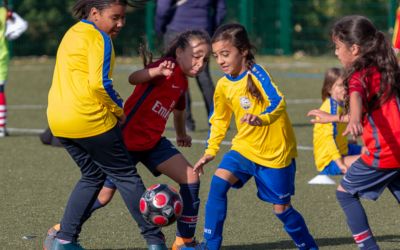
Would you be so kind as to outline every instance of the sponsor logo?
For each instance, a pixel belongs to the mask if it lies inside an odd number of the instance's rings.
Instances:
[[[251,103],[249,99],[247,98],[249,97],[240,97],[240,105],[243,109],[247,110],[251,107]]]
[[[205,228],[204,231],[204,233],[208,234],[212,234],[212,230],[210,229]]]
[[[178,85],[172,84],[172,88],[175,89],[179,89],[180,87]]]
[[[163,118],[163,119],[168,120],[169,115],[172,111],[175,105],[175,101],[172,102],[169,108],[163,106],[161,102],[157,100],[156,101],[154,105],[153,104],[152,111],[154,112]]]

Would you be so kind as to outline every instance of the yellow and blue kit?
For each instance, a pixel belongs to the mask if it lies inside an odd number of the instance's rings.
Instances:
[[[123,116],[122,100],[117,92],[113,89],[112,80],[112,75],[115,57],[111,38],[104,32],[98,29],[93,23],[86,20],[81,20],[67,31],[60,44],[58,51],[52,84],[49,92],[47,114],[49,125],[54,135],[58,137],[73,138],[83,138],[101,134],[109,130],[115,126],[117,122],[117,117]]]
[[[259,199],[272,204],[289,204],[295,189],[294,185],[295,181],[296,164],[294,159],[297,155],[296,140],[286,109],[285,99],[266,70],[256,63],[251,69],[234,78],[230,75],[226,75],[218,81],[214,95],[214,111],[210,118],[210,136],[205,154],[215,156],[219,150],[219,146],[226,133],[233,114],[237,129],[237,133],[232,142],[232,149],[225,154],[218,167],[228,171],[238,179],[232,184],[216,174],[211,180],[210,189],[206,205],[206,212],[203,235],[207,245],[207,249],[214,250],[221,249],[223,226],[227,213],[227,193],[231,187],[240,189],[250,178],[254,178],[257,188],[257,195]],[[309,232],[302,215],[290,205],[284,212],[275,214],[282,222],[286,231],[300,249],[318,249],[314,239]],[[262,121],[262,126],[254,126],[241,122],[241,118],[247,113],[257,115]],[[262,95],[263,102],[259,101],[247,91],[247,85],[250,78]]]
[[[347,124],[345,123],[315,123],[313,131],[313,139],[314,155],[315,163],[316,167],[319,172],[323,171],[325,167],[329,165],[331,161],[335,161],[343,156],[348,154],[348,141],[347,137],[342,135],[346,128]],[[331,98],[327,98],[323,103],[320,108],[320,110],[334,115],[342,113],[343,108],[338,102]]]
[[[219,145],[225,136],[233,114],[237,129],[237,133],[232,142],[232,150],[235,150],[248,159],[260,165],[272,168],[283,168],[291,164],[293,158],[297,157],[296,140],[286,109],[286,103],[284,97],[277,87],[269,74],[264,68],[256,63],[251,69],[234,78],[227,74],[218,81],[214,95],[214,109],[210,119],[211,125],[207,148],[205,154],[215,156],[219,150]],[[253,126],[246,123],[241,123],[240,119],[247,113],[258,115],[262,120],[262,126]],[[264,100],[262,104],[258,100],[249,93],[246,88],[249,76],[261,93]]]

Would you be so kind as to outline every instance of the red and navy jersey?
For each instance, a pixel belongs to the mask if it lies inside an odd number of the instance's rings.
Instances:
[[[368,108],[377,97],[380,87],[381,75],[376,68],[370,68],[367,75],[367,70],[355,72],[352,76],[349,83],[349,93],[357,92],[361,95],[363,104],[363,116],[362,120],[363,128],[363,133],[362,137],[368,152],[361,156],[362,160],[369,166],[376,168],[389,169],[396,168],[400,168],[400,107],[399,98],[395,96],[388,97],[388,100],[377,108],[370,107],[368,112]]]
[[[188,87],[188,79],[175,61],[175,69],[170,77],[159,76],[148,82],[139,84],[135,88],[133,92],[124,105],[124,110],[127,117],[127,121],[123,126],[123,135],[125,143],[129,151],[141,151],[151,149],[160,139],[164,131],[170,114],[174,109],[181,110],[185,110],[185,96],[184,94]],[[156,67],[165,60],[174,60],[169,58],[163,58],[147,66],[147,68],[152,68]]]

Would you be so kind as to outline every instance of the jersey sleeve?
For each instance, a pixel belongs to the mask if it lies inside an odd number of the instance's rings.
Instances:
[[[265,100],[268,100],[269,104],[263,112],[259,116],[261,119],[263,125],[268,125],[272,123],[279,118],[286,108],[286,103],[284,98],[271,78],[268,72],[259,65],[255,64],[252,69],[250,75],[254,83],[258,86],[261,93]]]
[[[325,152],[329,152],[331,160],[336,160],[343,156],[340,153],[339,149],[337,146],[335,138],[338,132],[337,131],[337,123],[332,122],[334,123],[325,123],[319,124],[321,132],[321,135],[324,139],[320,141],[323,141],[323,145],[320,147],[324,148]],[[327,99],[321,107],[320,110],[324,111],[330,114],[335,115],[338,113],[334,112],[331,107],[332,107],[331,103],[329,99]]]
[[[118,117],[122,116],[124,112],[122,108],[123,101],[119,94],[115,91],[113,87],[112,72],[113,48],[111,40],[107,35],[101,34],[94,39],[89,47],[88,58],[89,81],[89,85],[93,92],[102,104]]]
[[[227,102],[221,84],[217,84],[214,95],[214,109],[209,121],[211,125],[210,128],[210,132],[206,147],[205,154],[215,156],[218,152],[220,148],[220,143],[224,138],[229,127],[232,115],[232,110],[228,107]]]

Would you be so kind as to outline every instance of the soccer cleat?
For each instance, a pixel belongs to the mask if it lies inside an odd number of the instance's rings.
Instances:
[[[85,250],[84,248],[77,243],[71,242],[72,243],[63,244],[58,241],[59,240],[54,240],[54,242],[51,248],[51,250]]]
[[[307,183],[312,185],[314,184],[327,185],[335,185],[336,183],[335,181],[328,176],[326,175],[318,175],[311,180]]]
[[[148,250],[168,250],[168,249],[165,244],[159,244],[155,245],[157,244],[151,244],[153,245],[148,245]]]
[[[185,249],[189,247],[189,249],[190,249],[198,245],[199,243],[193,238],[187,238],[177,237],[177,238],[174,242],[171,250],[178,250]]]
[[[208,250],[206,243],[202,242],[203,243],[197,244],[194,246],[184,246],[181,248],[179,249],[182,250]]]
[[[60,224],[57,224],[55,225],[49,229],[46,235],[46,237],[43,244],[43,250],[51,250],[54,242],[55,241],[57,232],[60,230]]]

